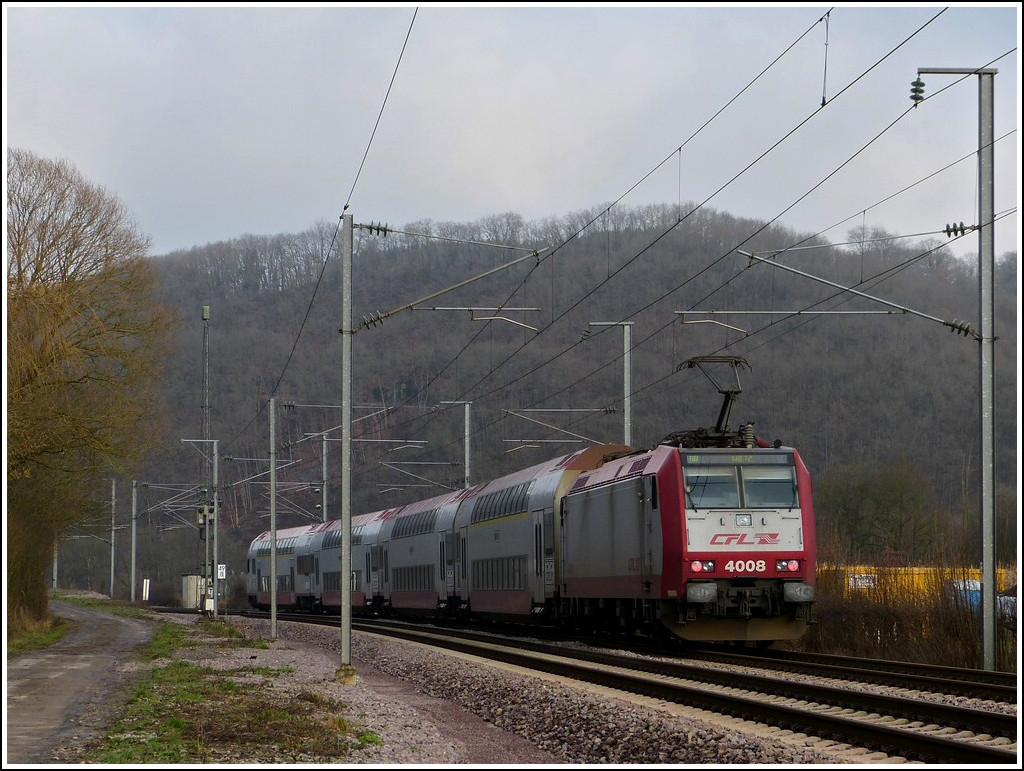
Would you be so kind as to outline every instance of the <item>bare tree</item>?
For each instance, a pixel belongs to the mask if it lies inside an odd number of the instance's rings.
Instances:
[[[157,376],[173,314],[153,302],[156,274],[147,255],[150,240],[140,233],[120,200],[87,182],[74,167],[13,148],[8,154],[7,324],[8,622],[18,624],[45,618],[47,607],[44,577],[56,544],[72,526],[94,514],[94,491],[113,474],[127,472],[159,438]]]

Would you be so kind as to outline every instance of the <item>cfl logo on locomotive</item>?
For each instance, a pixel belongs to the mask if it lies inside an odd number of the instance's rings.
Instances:
[[[755,533],[751,539],[747,533],[717,533],[711,537],[711,545],[775,545],[779,543],[779,533]]]

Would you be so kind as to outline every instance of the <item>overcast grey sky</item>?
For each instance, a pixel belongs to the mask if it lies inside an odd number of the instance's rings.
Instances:
[[[899,236],[939,231],[949,222],[975,223],[978,215],[978,76],[924,75],[927,100],[903,117],[918,67],[995,68],[995,145],[996,213],[1011,212],[996,225],[996,254],[1018,248],[1019,149],[1019,4],[781,6],[772,4],[686,6],[367,4],[178,4],[138,7],[6,3],[5,10],[5,145],[74,164],[88,180],[118,195],[153,241],[153,255],[252,234],[299,233],[319,221],[337,222],[347,201],[357,222],[381,221],[397,227],[422,220],[467,222],[506,211],[539,220],[617,201],[629,206],[693,201],[741,217],[769,220],[839,243],[856,226],[880,227]],[[953,247],[961,255],[978,251],[977,236],[968,236]]]

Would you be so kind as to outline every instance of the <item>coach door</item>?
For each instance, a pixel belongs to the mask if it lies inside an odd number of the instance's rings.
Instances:
[[[640,531],[641,549],[641,582],[646,587],[651,587],[654,580],[655,547],[656,537],[660,536],[660,519],[655,523],[658,506],[656,479],[654,475],[642,475]],[[660,553],[658,557],[660,567]]]
[[[533,534],[533,557],[534,569],[532,579],[532,585],[534,589],[534,602],[543,605],[545,598],[550,598],[554,593],[555,571],[554,537],[553,524],[553,509],[549,507],[545,509],[536,509],[532,512]]]
[[[466,559],[466,549],[468,533],[468,526],[462,526],[455,529],[455,543],[454,578],[455,594],[464,600],[468,599],[468,588],[467,575],[468,567]]]
[[[370,593],[373,598],[381,595],[383,589],[381,576],[383,572],[383,552],[384,546],[377,544],[371,546],[369,550],[369,571]],[[340,572],[339,574],[339,583],[340,581]]]

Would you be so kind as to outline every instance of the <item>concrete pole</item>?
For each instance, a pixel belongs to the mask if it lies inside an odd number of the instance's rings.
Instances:
[[[328,440],[325,432],[322,436],[322,486],[321,490],[322,494],[322,521],[326,523],[328,520],[328,493],[327,489],[328,479]]]
[[[994,339],[994,178],[993,149],[994,129],[993,88],[994,72],[984,72],[979,77],[979,275],[980,301],[980,387],[981,457],[982,483],[981,497],[982,551],[983,669],[995,670],[997,662],[995,625],[996,565],[996,552],[994,476],[995,454],[994,425]]]
[[[219,515],[218,444],[218,440],[212,440],[213,448],[212,472],[213,510],[213,564],[212,568],[214,596],[213,605],[213,616],[215,620],[218,616],[219,596],[219,568],[218,545]]]
[[[206,600],[209,596],[211,587],[210,578],[210,532],[209,523],[210,519],[208,502],[209,500],[209,487],[205,487],[206,493],[203,497],[200,509],[202,518],[202,533],[204,544],[204,558],[202,574],[203,576],[203,588],[202,592],[203,600],[200,608],[200,612],[205,614],[206,608]]]
[[[116,494],[116,479],[111,479],[111,521],[110,544],[110,564],[109,587],[109,595],[112,600],[114,597],[115,556],[115,534]]]
[[[980,509],[981,519],[982,631],[982,668],[988,670],[996,669],[996,554],[994,473],[995,457],[994,424],[994,175],[993,151],[994,131],[994,76],[999,70],[992,68],[918,68],[919,81],[922,74],[967,75],[977,74],[979,78],[978,114],[979,132],[978,169],[979,209],[977,229],[979,234],[980,436],[981,490]],[[918,103],[920,98],[911,96]]]
[[[455,405],[460,404],[464,406],[464,486],[467,490],[471,485],[471,401],[442,401],[438,404],[447,405]]]
[[[276,516],[276,469],[275,406],[275,400],[272,396],[269,401],[270,443],[270,530],[271,552],[270,589],[271,626],[270,631],[270,638],[277,640],[277,539]]]
[[[209,372],[210,306],[204,304],[201,311],[201,315],[203,322],[203,377],[202,388],[203,392],[202,417],[202,442],[209,444],[211,430],[209,404],[210,383]],[[205,598],[209,596],[211,584],[210,549],[210,519],[208,505],[209,501],[210,477],[210,466],[208,460],[204,465],[203,480],[207,493],[202,502],[202,509],[204,542],[203,593],[204,599],[201,611],[205,612]]]
[[[136,519],[137,515],[137,481],[133,479],[132,484],[131,532],[131,537],[130,598],[130,602],[134,604],[136,600],[136,563],[137,541]]]
[[[631,390],[631,322],[623,322],[624,367],[623,371],[624,393],[624,444],[632,447]]]
[[[341,629],[341,659],[337,677],[340,681],[350,679],[354,673],[351,663],[351,500],[352,382],[352,287],[353,215],[344,214],[342,218],[342,389],[341,484],[341,587],[340,615]]]
[[[471,484],[471,403],[470,401],[464,402],[464,467],[465,471],[464,484],[465,488],[469,488]]]

